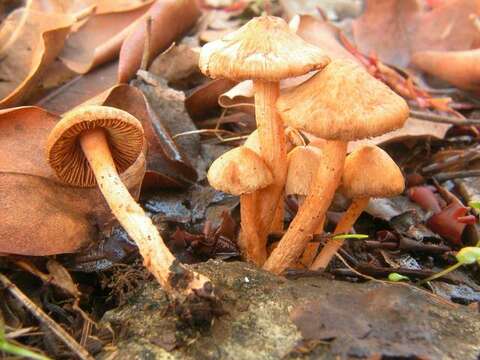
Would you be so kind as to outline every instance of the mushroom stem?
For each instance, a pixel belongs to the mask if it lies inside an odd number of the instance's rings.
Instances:
[[[210,280],[202,275],[197,274],[186,268],[175,259],[166,246],[156,228],[150,219],[132,197],[118,175],[104,130],[99,128],[84,132],[80,137],[80,143],[83,151],[91,167],[101,191],[112,212],[129,235],[136,243],[143,258],[145,265],[165,289],[175,296],[179,294],[187,295],[194,294],[205,296],[212,295],[213,289]]]
[[[263,263],[256,262],[260,257],[255,254],[261,253],[261,249],[257,249],[260,245],[260,240],[257,227],[256,215],[257,193],[248,193],[240,196],[240,213],[241,222],[240,245],[245,258],[253,262],[260,267]]]
[[[257,212],[260,214],[258,231],[260,239],[259,252],[253,255],[256,257],[253,259],[255,263],[263,264],[267,256],[266,249],[267,236],[270,229],[284,188],[287,171],[286,141],[283,122],[278,115],[275,105],[279,94],[279,83],[259,80],[254,80],[255,104],[255,112],[260,144],[261,156],[267,164],[272,172],[274,180],[272,185],[259,191],[258,202],[261,211]]]
[[[316,255],[317,255],[320,244],[319,242],[312,242],[307,245],[307,246],[303,253],[301,258],[301,262],[305,267],[310,268],[310,267],[315,259]],[[323,217],[323,218],[320,223],[315,232],[314,235],[321,235],[323,232],[324,225],[326,217]]]
[[[349,232],[359,217],[368,205],[370,197],[362,197],[360,198],[353,199],[351,204],[337,225],[334,231],[334,235],[342,234]],[[331,260],[335,255],[336,252],[340,249],[343,244],[343,240],[339,239],[330,239],[321,251],[309,269],[318,270],[326,268]]]
[[[299,258],[324,217],[336,190],[340,182],[345,159],[347,146],[346,142],[340,141],[329,141],[325,146],[325,159],[318,168],[317,173],[310,187],[310,191],[284,236],[264,265],[264,269],[278,274],[282,272]],[[324,178],[331,179],[326,184]]]

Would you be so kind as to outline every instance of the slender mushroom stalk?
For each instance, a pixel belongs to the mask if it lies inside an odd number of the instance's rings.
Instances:
[[[358,218],[368,205],[370,197],[390,197],[395,196],[403,192],[404,188],[404,179],[400,169],[385,151],[374,145],[365,145],[352,152],[346,159],[342,183],[342,187],[344,194],[352,199],[352,203],[337,225],[334,234],[348,233]],[[311,266],[311,270],[318,270],[326,267],[343,243],[340,239],[331,239],[324,247]]]
[[[119,177],[119,173],[129,168],[140,154],[144,143],[143,129],[137,119],[125,111],[105,106],[85,106],[66,114],[51,132],[48,140],[47,153],[49,162],[59,178],[66,183],[75,186],[88,187],[98,185],[111,210],[122,226],[136,243],[147,267],[167,292],[175,298],[182,296],[194,296],[209,297],[213,296],[213,286],[208,278],[194,272],[178,262],[165,245],[160,235],[150,219],[135,201]]]
[[[299,258],[324,217],[340,181],[346,153],[346,144],[342,141],[328,141],[325,145],[325,152],[322,158],[322,165],[318,167],[317,172],[310,186],[310,191],[287,231],[264,265],[264,269],[279,274],[284,271],[287,267]],[[329,182],[324,180],[329,178]]]
[[[227,35],[222,39],[206,44],[201,50],[199,66],[204,74],[213,78],[226,78],[237,81],[253,80],[255,97],[255,111],[260,143],[260,153],[273,174],[273,184],[259,192],[257,205],[261,210],[256,210],[260,220],[257,222],[261,253],[253,261],[260,264],[266,260],[266,240],[282,194],[287,170],[284,126],[275,109],[275,104],[279,95],[279,81],[285,78],[299,76],[316,69],[321,69],[329,62],[329,58],[319,49],[307,43],[291,31],[284,20],[276,17],[268,16],[262,16],[253,19],[236,31]]]
[[[210,185],[216,189],[234,195],[240,195],[241,223],[241,231],[243,235],[240,239],[240,246],[245,258],[251,261],[261,258],[257,255],[263,251],[261,248],[257,228],[256,199],[256,191],[270,185],[273,181],[273,176],[270,170],[262,158],[254,151],[244,146],[240,146],[227,152],[215,160],[212,164],[207,175]],[[256,265],[262,265],[257,262]]]
[[[281,117],[288,126],[303,130],[323,139],[330,140],[335,140],[342,143],[335,146],[325,145],[324,150],[326,158],[337,159],[341,152],[345,157],[348,141],[357,140],[379,135],[398,128],[402,126],[408,117],[409,108],[405,101],[384,84],[371,76],[362,68],[353,62],[346,60],[335,60],[311,78],[298,86],[287,91],[278,98],[277,109]],[[297,215],[301,220],[295,218],[287,232],[277,248],[273,252],[265,265],[266,269],[279,273],[290,265],[288,261],[297,260],[284,254],[292,244],[292,239],[297,239],[298,243],[295,247],[295,256],[299,256],[304,249],[298,250],[298,244],[306,245],[313,233],[312,229],[313,217],[315,213],[321,211],[323,217],[326,211],[322,202],[322,209],[309,208],[310,214],[305,214],[305,204]],[[325,184],[325,196],[330,198],[330,190],[335,191],[343,169],[338,169],[331,178],[331,184]],[[305,202],[311,205],[312,199],[319,195],[310,193]],[[319,190],[312,186],[312,192]],[[300,234],[291,234],[296,231]]]

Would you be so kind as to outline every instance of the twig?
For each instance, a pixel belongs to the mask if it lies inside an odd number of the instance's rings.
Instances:
[[[215,134],[219,132],[225,133],[228,134],[234,134],[233,132],[225,130],[219,129],[198,129],[200,130],[195,130],[179,133],[175,135],[172,136],[172,139],[175,139],[179,137],[190,135],[198,134],[211,133]]]
[[[414,118],[420,120],[451,124],[456,125],[480,125],[480,119],[462,119],[455,117],[443,115],[439,115],[434,113],[414,110],[410,110],[410,115]]]
[[[441,161],[427,166],[422,169],[422,173],[430,173],[438,171],[444,169],[449,166],[461,163],[461,164],[470,162],[480,156],[479,152],[480,148],[479,145],[475,147],[467,150],[460,154],[449,157]]]
[[[27,308],[37,320],[44,324],[75,354],[82,360],[94,360],[94,358],[69,334],[58,324],[51,318],[39,307],[32,301],[13,283],[4,275],[0,273],[0,282],[7,291],[11,294]]]
[[[443,182],[448,180],[455,179],[474,177],[480,177],[480,170],[467,170],[465,171],[447,172],[436,174],[433,178],[439,182]]]
[[[146,18],[146,24],[145,41],[144,46],[141,63],[140,70],[142,70],[146,71],[148,68],[149,63],[150,59],[151,39],[151,33],[152,17],[150,16]]]

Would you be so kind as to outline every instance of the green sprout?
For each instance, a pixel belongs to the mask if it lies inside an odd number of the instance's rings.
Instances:
[[[349,239],[365,239],[369,237],[368,235],[362,234],[340,234],[332,237],[332,239],[340,240]]]
[[[7,353],[16,356],[37,360],[51,360],[51,359],[43,355],[37,353],[25,348],[16,345],[10,342],[6,338],[3,322],[0,318],[0,353]]]
[[[468,206],[477,210],[480,210],[480,201],[470,201],[468,204]]]
[[[460,250],[456,255],[457,263],[429,277],[421,281],[419,284],[422,284],[433,280],[443,276],[451,272],[459,267],[463,265],[469,265],[478,262],[480,265],[480,247],[465,247]]]
[[[388,274],[388,280],[394,282],[406,281],[410,281],[409,277],[405,276],[395,272]]]

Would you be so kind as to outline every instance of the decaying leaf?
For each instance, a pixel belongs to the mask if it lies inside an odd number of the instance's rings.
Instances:
[[[150,56],[150,61],[153,61],[154,57],[169,47],[173,41],[190,29],[196,22],[201,13],[195,0],[162,0],[153,4],[145,16],[152,19],[151,31]],[[118,79],[118,83],[124,83],[133,77],[140,66],[144,48],[146,32],[146,27],[145,22],[139,22],[129,34],[123,43],[120,52]]]
[[[101,14],[123,12],[134,10],[153,2],[155,0],[32,0],[29,2],[32,9],[45,12],[60,13],[77,13],[91,7],[95,7],[95,14]]]
[[[0,218],[2,225],[0,232],[0,253],[8,253],[41,256],[76,251],[96,239],[98,231],[110,227],[112,219],[111,212],[104,202],[101,193],[97,188],[87,189],[68,187],[59,182],[47,164],[44,154],[47,136],[59,118],[37,107],[21,107],[0,111],[0,150],[3,155],[0,159],[0,196],[4,205],[0,209]],[[145,159],[143,155],[122,175],[122,179],[134,197],[138,197],[141,183],[145,170]]]
[[[448,82],[464,90],[476,91],[480,90],[480,69],[478,65],[480,61],[480,50],[476,49],[475,50],[457,51],[424,51],[413,54],[412,59],[412,63],[424,71]]]
[[[447,1],[427,12],[417,0],[367,0],[364,13],[353,23],[353,32],[356,44],[361,52],[366,54],[375,53],[384,62],[404,67],[410,62],[410,55],[416,52],[426,50],[452,51],[457,50],[467,50],[476,47],[480,42],[480,33],[476,27],[474,22],[476,15],[480,15],[480,2],[476,0],[457,0]]]
[[[76,77],[37,102],[36,105],[56,114],[62,114],[101,93],[107,90],[116,84],[116,78],[118,67],[118,62],[113,62],[99,67],[86,74]]]
[[[75,17],[63,14],[51,14],[25,9],[20,9],[13,12],[4,22],[0,30],[0,108],[16,105],[27,96],[32,87],[38,80],[47,66],[52,62],[62,49],[65,39],[69,33],[71,27],[76,21]]]
[[[102,7],[100,2],[100,8],[96,9],[96,14],[90,17],[87,22],[71,35],[66,42],[65,47],[60,55],[61,60],[72,70],[78,73],[85,73],[96,67],[113,59],[118,55],[123,42],[136,25],[141,22],[149,8],[151,2],[144,2],[142,6],[131,8],[121,12],[118,8],[105,9],[106,4]]]

